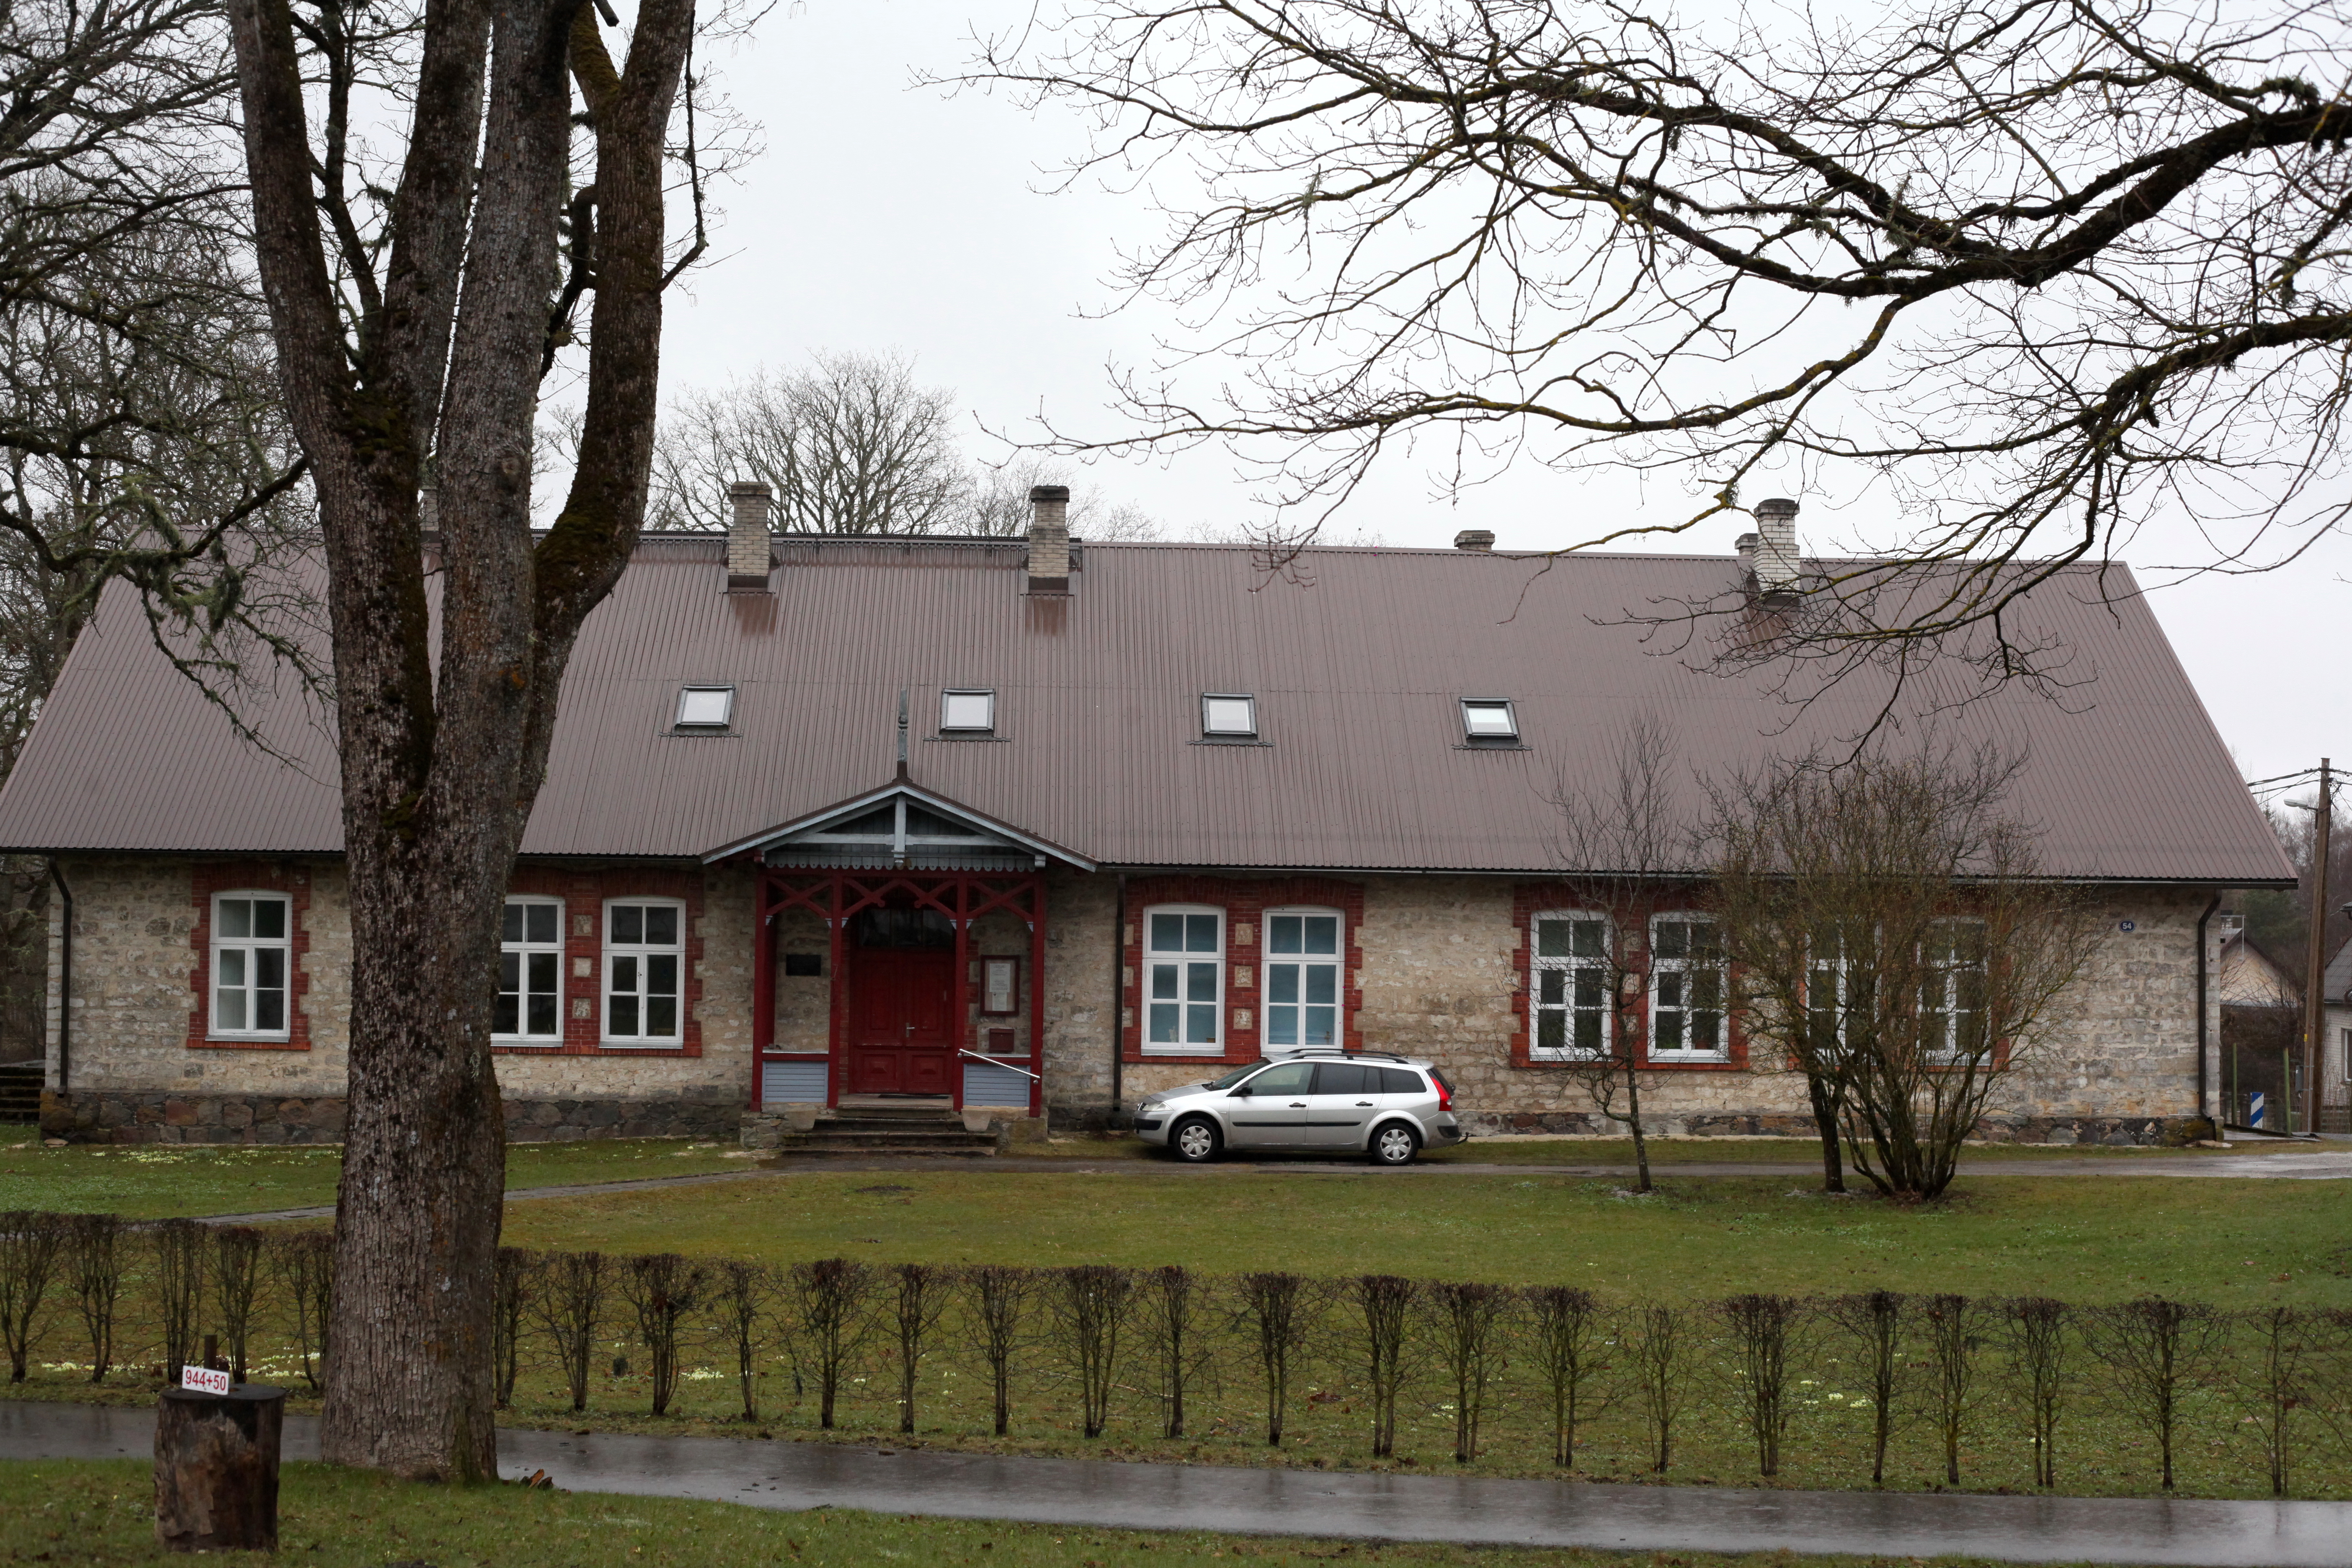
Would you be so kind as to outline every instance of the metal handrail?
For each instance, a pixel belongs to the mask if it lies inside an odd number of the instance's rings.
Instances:
[[[1042,1083],[1042,1077],[1037,1073],[1015,1067],[1000,1058],[974,1052],[967,1048],[959,1047],[959,1054],[984,1063],[1015,1072]]]

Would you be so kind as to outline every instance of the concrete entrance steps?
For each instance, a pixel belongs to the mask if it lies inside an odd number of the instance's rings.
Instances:
[[[836,1108],[820,1114],[811,1130],[783,1132],[772,1157],[786,1160],[916,1155],[961,1157],[992,1157],[997,1152],[997,1137],[992,1132],[969,1131],[947,1097],[846,1096]]]
[[[0,1124],[36,1124],[39,1121],[41,1096],[45,1074],[45,1063],[37,1060],[24,1063],[0,1064]]]

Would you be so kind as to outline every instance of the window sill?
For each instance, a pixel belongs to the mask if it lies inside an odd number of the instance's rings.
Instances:
[[[597,1048],[607,1051],[635,1053],[652,1052],[682,1052],[685,1048],[683,1042],[673,1040],[618,1040],[607,1039],[597,1042]]]
[[[1009,743],[1011,737],[999,733],[940,733],[924,737],[927,742],[954,743]]]
[[[1639,1065],[1644,1069],[1669,1070],[1685,1068],[1722,1070],[1745,1068],[1745,1061],[1725,1054],[1662,1056],[1645,1056]]]
[[[199,1042],[194,1042],[209,1048],[244,1049],[309,1050],[308,1041],[297,1041],[287,1036],[230,1036],[208,1034]]]
[[[1458,751],[1522,752],[1532,752],[1535,748],[1519,742],[1465,742],[1454,743],[1452,748]]]
[[[1228,1059],[1223,1049],[1215,1047],[1175,1050],[1145,1047],[1128,1059],[1131,1061],[1190,1063],[1221,1063]]]
[[[1211,738],[1205,737],[1189,742],[1188,744],[1198,746],[1234,747],[1244,748],[1271,748],[1274,743],[1261,739],[1242,737],[1225,738]]]

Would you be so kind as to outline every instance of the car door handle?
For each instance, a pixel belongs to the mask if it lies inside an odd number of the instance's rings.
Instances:
[[[1360,1101],[1356,1103],[1356,1108],[1372,1108],[1373,1102],[1370,1101]]]
[[[1296,1109],[1303,1109],[1307,1108],[1306,1102],[1291,1102],[1287,1108]]]

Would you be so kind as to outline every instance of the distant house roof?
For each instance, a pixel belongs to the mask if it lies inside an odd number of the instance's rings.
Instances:
[[[2296,1005],[2303,992],[2303,979],[2287,964],[2240,929],[2228,933],[2221,943],[2217,972],[2217,996],[2225,1005],[2264,1006]]]
[[[2323,976],[2323,995],[2329,1004],[2352,1005],[2352,940],[2347,940],[2336,952],[2325,969]]]
[[[1727,674],[1623,621],[1662,604],[1717,600],[1736,581],[1732,558],[1582,554],[1551,560],[1445,549],[1312,548],[1293,577],[1266,577],[1245,546],[1087,543],[1066,599],[1025,595],[1021,541],[779,539],[773,595],[726,595],[723,538],[647,536],[610,600],[589,617],[568,676],[544,786],[522,846],[528,856],[700,858],[890,785],[896,774],[899,699],[908,694],[910,783],[971,815],[1097,865],[1542,872],[1560,868],[1557,796],[1605,787],[1620,734],[1643,718],[1663,722],[1689,766],[1716,779],[1783,750],[1852,732],[1888,695],[1874,674],[1850,679],[1798,713],[1773,694],[1773,673]],[[2121,567],[2067,573],[2035,594],[2018,622],[2074,649],[2067,689],[2054,700],[2012,687],[1956,708],[1946,722],[2030,751],[2013,809],[2044,828],[2043,865],[2087,879],[2278,884],[2292,874],[2168,644]],[[289,763],[250,748],[153,647],[131,588],[107,589],[0,797],[0,845],[26,850],[332,853],[341,844],[331,719],[294,695],[248,699],[251,719]],[[1254,734],[1204,735],[1203,696],[1255,697]],[[989,730],[942,730],[942,691],[993,691]],[[1507,699],[1517,738],[1467,735],[1464,700]],[[687,686],[732,688],[722,725],[680,723]],[[1948,701],[1965,686],[1930,670],[1911,687]]]

